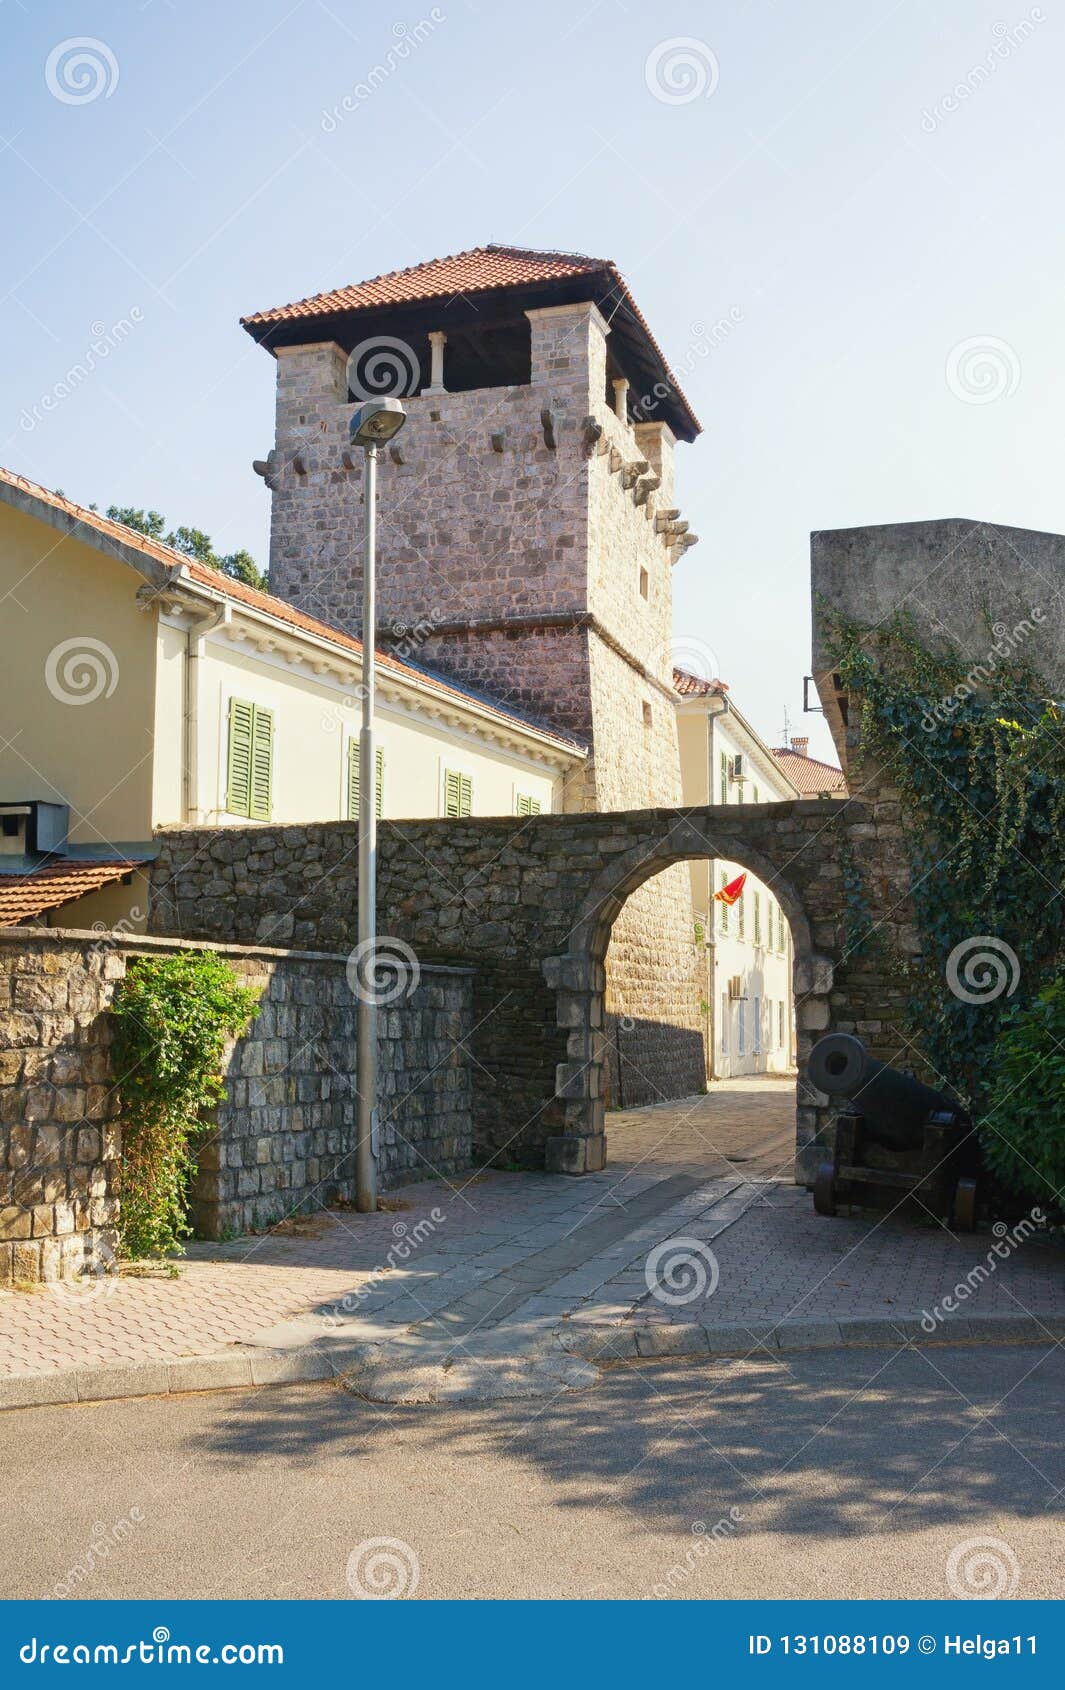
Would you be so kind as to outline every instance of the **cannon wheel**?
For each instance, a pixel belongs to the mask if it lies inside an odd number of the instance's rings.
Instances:
[[[954,1217],[956,1226],[963,1231],[974,1231],[976,1224],[976,1207],[977,1181],[970,1177],[962,1177],[957,1184],[954,1200]]]
[[[835,1199],[835,1171],[834,1164],[826,1161],[819,1165],[814,1181],[813,1192],[815,1212],[823,1216],[833,1217],[837,1213]]]

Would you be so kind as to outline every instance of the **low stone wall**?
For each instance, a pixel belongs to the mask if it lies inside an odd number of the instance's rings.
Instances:
[[[243,982],[261,990],[261,1010],[247,1037],[235,1043],[226,1066],[228,1095],[200,1149],[191,1213],[198,1232],[209,1238],[227,1236],[354,1196],[356,1002],[347,981],[345,956],[29,927],[0,931],[0,1283],[55,1280],[113,1260],[120,1203],[120,1102],[111,1066],[109,1004],[133,956],[209,948],[223,955]],[[465,1044],[472,1026],[473,979],[469,969],[424,968],[411,994],[379,1012],[380,1179],[383,1187],[466,1168],[471,1161],[472,1116],[471,1058]]]

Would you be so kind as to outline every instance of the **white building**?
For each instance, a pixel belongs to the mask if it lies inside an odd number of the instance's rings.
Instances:
[[[705,960],[704,1004],[708,1076],[720,1078],[755,1073],[788,1073],[794,1064],[791,931],[773,891],[740,863],[715,859],[690,863],[694,907]],[[747,803],[753,804],[797,798],[801,795],[779,760],[730,701],[725,683],[674,671],[684,802],[691,805]],[[746,872],[742,894],[731,908],[714,895]]]

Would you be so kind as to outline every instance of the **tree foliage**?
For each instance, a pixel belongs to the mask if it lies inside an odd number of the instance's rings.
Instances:
[[[1062,1122],[1062,1100],[1065,1095],[1065,979],[1057,978],[1042,989],[1031,1003],[1015,1008],[1004,1020],[995,1045],[988,1106],[982,1122],[986,1160],[1009,1188],[1031,1197],[1045,1207],[1050,1203],[1065,1204],[1065,1129]]]
[[[121,523],[150,538],[169,545],[181,553],[248,585],[263,590],[268,590],[268,580],[248,551],[243,549],[227,554],[216,554],[209,534],[198,528],[183,526],[168,531],[165,517],[157,511],[111,505],[106,512],[107,518]]]

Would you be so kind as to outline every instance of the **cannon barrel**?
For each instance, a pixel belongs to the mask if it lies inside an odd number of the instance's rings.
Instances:
[[[871,1136],[886,1147],[903,1150],[921,1146],[924,1126],[931,1113],[945,1111],[959,1116],[959,1106],[951,1097],[872,1057],[860,1039],[847,1033],[832,1033],[821,1038],[813,1048],[807,1061],[807,1076],[812,1085],[829,1096],[848,1099],[862,1113]]]

